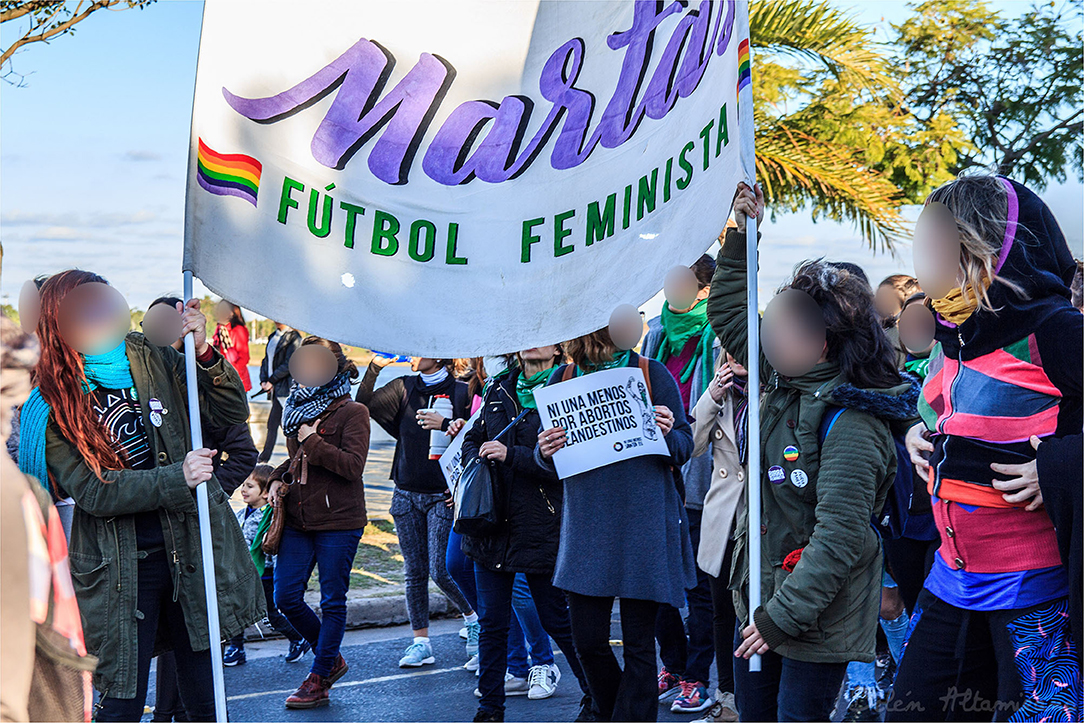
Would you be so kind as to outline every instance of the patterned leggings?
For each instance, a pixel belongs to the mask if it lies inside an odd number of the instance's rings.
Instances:
[[[1067,602],[1065,598],[1022,609],[984,612],[957,608],[924,589],[919,597],[888,709],[886,721],[959,721],[963,720],[1030,721],[1081,721],[1081,681],[1077,653],[1071,640]]]
[[[407,612],[413,630],[426,629],[429,624],[429,597],[428,584],[430,577],[463,614],[470,613],[471,606],[447,570],[445,561],[449,536],[453,522],[452,511],[445,503],[445,496],[440,493],[430,494],[405,491],[395,487],[390,512],[394,520],[404,561]]]

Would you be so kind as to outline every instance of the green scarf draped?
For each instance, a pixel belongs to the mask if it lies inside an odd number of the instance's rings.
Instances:
[[[553,372],[553,368],[547,368],[529,377],[522,370],[516,382],[516,392],[520,405],[524,408],[537,409],[537,404],[534,398],[534,390],[545,385]]]
[[[706,386],[714,376],[714,356],[712,351],[716,335],[708,323],[706,299],[698,302],[686,313],[675,313],[670,308],[668,302],[664,302],[661,314],[661,321],[665,337],[655,354],[655,359],[665,364],[671,357],[680,355],[688,342],[699,335],[699,342],[692,356],[680,373],[679,381],[684,383],[690,380],[698,364],[701,366],[701,377],[704,389],[696,390],[697,399],[706,390]]]
[[[630,351],[625,351],[616,355],[612,361],[590,366],[589,368],[584,368],[577,366],[575,376],[579,376],[597,371],[612,369],[620,367],[627,366],[630,358]]]
[[[262,544],[271,523],[273,514],[273,510],[270,505],[266,505],[263,509],[263,513],[255,535],[250,547],[250,554],[259,575],[262,577],[265,570],[266,556],[262,549]]]

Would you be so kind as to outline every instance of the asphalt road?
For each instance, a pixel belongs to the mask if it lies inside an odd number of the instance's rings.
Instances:
[[[477,710],[478,700],[473,694],[478,678],[461,667],[466,660],[462,641],[458,636],[461,620],[434,621],[430,632],[437,664],[415,670],[400,669],[396,663],[410,640],[408,626],[347,632],[342,651],[351,669],[333,688],[329,707],[306,710],[286,710],[282,703],[304,678],[312,661],[311,653],[299,664],[287,664],[282,657],[287,647],[283,640],[246,644],[248,663],[225,670],[229,718],[232,722],[267,721],[471,721]],[[506,721],[572,721],[577,715],[581,692],[563,657],[554,646],[557,661],[563,675],[556,694],[549,699],[536,701],[514,696],[506,701]],[[699,716],[670,714],[668,704],[659,708],[659,721],[690,721]],[[619,625],[615,622],[612,638],[620,638]],[[148,697],[149,703],[154,700],[153,690]],[[620,657],[621,646],[614,647]]]

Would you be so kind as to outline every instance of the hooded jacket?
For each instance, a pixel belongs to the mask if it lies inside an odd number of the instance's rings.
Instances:
[[[936,498],[933,510],[942,538],[940,559],[926,585],[937,595],[954,595],[948,602],[973,609],[1003,609],[1021,607],[1065,595],[1066,583],[1061,570],[1057,536],[1050,515],[1024,511],[1026,503],[1012,505],[991,485],[994,479],[1009,479],[990,470],[990,463],[1021,464],[1037,458],[1028,438],[1032,435],[1047,439],[1079,435],[1082,427],[1082,368],[1084,364],[1084,317],[1069,303],[1069,285],[1075,266],[1061,231],[1045,203],[1023,185],[1001,178],[1007,194],[1006,227],[996,271],[997,276],[1020,287],[1022,294],[995,280],[988,292],[993,310],[979,309],[958,326],[937,316],[936,341],[918,410],[935,437],[928,488]],[[1047,577],[1025,590],[1017,572],[1046,570]],[[1071,523],[1062,523],[1058,532],[1071,535]],[[987,576],[1011,573],[999,583]],[[950,574],[959,580],[943,586]],[[1078,465],[1075,484],[1081,483]]]
[[[759,361],[766,386],[761,398],[761,479],[745,483],[761,485],[762,605],[752,615],[766,643],[779,655],[801,661],[833,663],[873,660],[881,591],[882,559],[880,542],[870,523],[871,515],[881,510],[897,469],[893,429],[902,431],[914,417],[919,384],[909,377],[890,389],[859,389],[846,382],[835,362],[823,362],[801,378],[782,378],[763,358]],[[747,366],[745,236],[730,228],[720,253],[708,303],[708,316],[725,349]],[[748,625],[748,508],[739,515],[734,534],[736,541],[730,580],[738,620]],[[830,407],[844,407],[821,448],[819,438],[821,419]]]
[[[463,536],[463,550],[475,562],[495,572],[538,573],[552,575],[557,557],[562,511],[562,484],[553,469],[539,465],[533,454],[542,422],[537,411],[532,410],[500,439],[509,450],[503,463],[493,463],[493,475],[497,496],[497,506],[502,522],[495,534],[484,536]],[[522,371],[517,368],[512,368],[498,375],[485,389],[479,418],[467,433],[463,445],[463,459],[474,457],[483,443],[494,438],[522,411],[516,395],[516,384]]]

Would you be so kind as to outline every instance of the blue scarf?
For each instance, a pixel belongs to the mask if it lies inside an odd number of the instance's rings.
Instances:
[[[306,387],[294,382],[290,394],[285,403],[282,414],[282,428],[285,437],[296,437],[301,425],[317,419],[334,400],[350,394],[350,378],[345,371],[338,374],[326,384],[320,387]]]
[[[45,454],[46,430],[51,410],[49,405],[42,396],[39,388],[35,387],[31,392],[20,413],[19,467],[22,472],[36,478],[48,491],[53,492],[49,479]],[[110,389],[125,389],[134,387],[130,364],[126,354],[126,344],[122,341],[115,349],[100,355],[83,356],[84,370],[87,381],[83,393],[87,393],[99,387]]]

